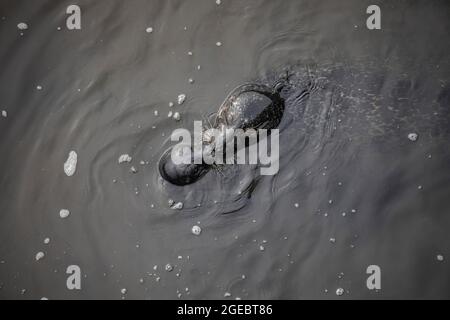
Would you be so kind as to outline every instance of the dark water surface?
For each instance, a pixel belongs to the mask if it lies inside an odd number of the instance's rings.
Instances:
[[[65,25],[66,9],[73,1],[37,1],[0,0],[0,109],[8,113],[0,121],[0,299],[40,299],[119,298],[154,299],[385,298],[450,298],[450,55],[450,3],[446,1],[376,1],[382,11],[382,30],[369,31],[366,27],[366,9],[373,1],[322,1],[224,0],[218,6],[214,0],[166,1],[78,0],[82,13],[82,31],[68,31]],[[160,156],[171,144],[170,135],[175,128],[193,128],[193,120],[201,120],[216,111],[229,92],[241,83],[254,82],[271,85],[287,70],[291,75],[291,85],[285,93],[286,109],[280,128],[280,172],[274,176],[260,176],[256,167],[227,168],[222,172],[212,171],[198,183],[182,188],[168,185],[159,178],[157,163]],[[66,289],[67,266],[79,265],[83,274],[81,291]],[[379,265],[382,273],[382,289],[376,293],[366,287],[368,265]],[[72,149],[78,153],[77,171],[72,177],[65,176],[63,165]],[[184,202],[182,211],[169,208],[168,199]],[[180,123],[166,116],[170,110],[181,113]],[[130,154],[132,163],[117,163],[121,154]],[[182,93],[187,95],[186,103],[178,107],[176,98]],[[310,95],[298,100],[298,94],[307,87],[312,89]],[[190,233],[194,224],[203,228],[200,237]],[[16,25],[22,21],[30,27],[21,34]],[[70,217],[61,220],[60,209],[69,209]],[[409,133],[419,134],[416,142],[408,140]],[[335,295],[338,288],[346,290],[342,297]],[[38,251],[46,254],[42,260],[36,261]],[[164,270],[169,263],[174,271]]]

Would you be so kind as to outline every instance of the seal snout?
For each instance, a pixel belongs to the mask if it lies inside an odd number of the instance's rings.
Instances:
[[[163,179],[175,185],[180,186],[184,186],[196,182],[208,172],[209,168],[207,165],[201,164],[194,164],[193,158],[190,164],[175,164],[173,161],[171,156],[173,148],[170,148],[164,153],[159,162],[159,171]]]

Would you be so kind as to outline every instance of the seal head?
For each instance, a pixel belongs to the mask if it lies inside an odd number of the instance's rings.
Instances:
[[[216,120],[216,127],[224,126],[228,128],[241,129],[273,129],[277,127],[281,121],[284,110],[284,102],[279,93],[266,86],[253,84],[247,84],[238,87],[231,92],[219,109]]]
[[[238,87],[231,92],[219,109],[213,127],[222,129],[226,128],[241,129],[273,129],[277,128],[283,116],[284,110],[284,101],[280,96],[278,90],[270,88],[266,86],[254,84],[247,84]],[[196,182],[210,170],[212,166],[205,164],[194,164],[194,160],[189,164],[174,164],[171,158],[172,148],[164,153],[159,162],[159,172],[164,179],[172,184],[179,186],[184,186]],[[212,144],[207,146],[213,148]]]

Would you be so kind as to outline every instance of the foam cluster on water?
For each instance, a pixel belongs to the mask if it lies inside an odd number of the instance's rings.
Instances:
[[[127,154],[123,154],[118,158],[118,162],[119,164],[126,163],[130,163],[132,161],[132,157],[131,157]]]
[[[18,24],[17,27],[19,30],[23,31],[28,29],[28,25],[26,23],[22,22]]]

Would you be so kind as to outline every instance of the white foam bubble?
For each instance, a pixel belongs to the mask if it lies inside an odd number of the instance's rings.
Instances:
[[[182,202],[178,202],[174,204],[170,207],[174,210],[179,210],[183,209],[183,204]]]
[[[17,27],[18,29],[24,31],[22,30],[26,30],[28,29],[28,25],[26,23],[22,22],[18,24]]]
[[[418,134],[416,133],[409,133],[408,135],[408,139],[413,142],[417,141],[418,139]]]
[[[180,105],[184,103],[186,99],[186,95],[184,94],[180,94],[178,97],[178,104]]]
[[[195,225],[196,226],[193,226],[191,230],[192,234],[197,235],[195,236],[199,236],[201,234],[202,230],[199,226]]]
[[[173,115],[173,119],[177,121],[180,121],[181,120],[181,116],[179,112],[175,112]]]
[[[168,263],[167,265],[166,263],[165,269],[168,273],[169,272],[173,271],[173,266],[172,265]]]
[[[78,157],[76,152],[71,150],[66,161],[64,164],[64,171],[66,175],[70,177],[74,175],[76,171]]]
[[[42,260],[45,256],[46,255],[42,252],[38,252],[35,257],[36,262],[37,261]]]
[[[70,211],[66,209],[61,209],[59,214],[62,219],[64,219],[68,217],[70,215]]]

